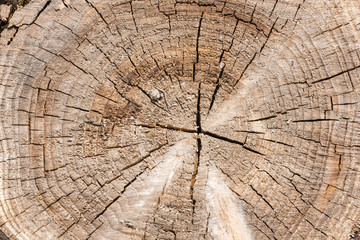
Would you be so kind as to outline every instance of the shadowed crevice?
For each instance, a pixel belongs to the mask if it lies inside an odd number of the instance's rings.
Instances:
[[[222,67],[216,82],[216,86],[213,93],[211,101],[208,112],[210,112],[212,108],[215,101],[216,95],[221,85],[220,81],[222,77],[224,70],[225,66],[222,66]]]
[[[197,133],[197,130],[191,129],[180,127],[178,127],[166,124],[161,124],[157,123],[153,125],[149,124],[135,124],[135,126],[139,126],[149,128],[161,128],[170,130],[179,131],[187,133]]]
[[[4,233],[0,230],[0,240],[10,240]]]
[[[203,130],[205,131],[202,131],[203,134],[217,139],[231,143],[240,145],[245,149],[249,151],[260,155],[264,155],[264,154],[260,152],[246,146],[245,147],[245,143],[237,140],[232,139],[219,135],[218,134],[207,131]]]
[[[191,181],[190,190],[190,198],[192,202],[193,205],[192,210],[192,224],[194,220],[195,207],[196,201],[194,198],[194,186],[196,181],[196,177],[198,173],[198,169],[200,164],[201,153],[202,145],[200,134],[202,133],[201,120],[201,82],[199,82],[198,93],[197,105],[196,126],[197,138],[196,136],[197,144],[196,154],[194,162],[194,168]]]

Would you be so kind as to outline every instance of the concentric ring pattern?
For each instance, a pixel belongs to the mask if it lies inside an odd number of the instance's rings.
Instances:
[[[254,1],[239,0],[219,1],[215,0],[73,1],[50,1],[32,1],[15,11],[1,34],[0,131],[0,230],[10,239],[336,239],[348,239],[357,230],[359,219],[360,178],[359,50],[360,6],[357,1],[258,0]]]

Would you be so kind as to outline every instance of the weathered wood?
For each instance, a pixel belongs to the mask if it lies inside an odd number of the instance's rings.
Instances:
[[[308,239],[347,239],[358,237],[360,190],[360,116],[359,111],[360,73],[359,42],[360,2],[356,0],[315,1],[295,0],[195,0],[149,0],[139,1],[75,0],[37,0],[33,1],[0,1],[0,74],[0,238],[19,239]]]

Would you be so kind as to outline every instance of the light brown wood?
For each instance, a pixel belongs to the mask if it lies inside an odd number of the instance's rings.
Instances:
[[[356,0],[313,1],[297,0],[206,0],[82,1],[35,0],[29,1],[0,1],[1,38],[0,43],[0,238],[41,240],[50,239],[313,239],[349,239],[357,236],[360,214],[360,116],[359,112],[360,70],[360,2]]]

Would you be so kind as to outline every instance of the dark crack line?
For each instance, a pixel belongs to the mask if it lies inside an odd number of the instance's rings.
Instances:
[[[100,183],[100,188],[95,191],[95,193],[99,191],[101,189],[106,185],[111,183],[112,182],[116,180],[123,175],[122,173],[123,171],[128,169],[142,162],[151,156],[151,154],[159,150],[168,144],[168,142],[166,142],[158,146],[153,149],[152,149],[145,155],[134,162],[124,167],[120,170],[120,174],[111,179],[107,181],[102,185]],[[146,167],[144,171],[148,168]],[[171,144],[170,146],[172,146]]]
[[[176,127],[171,125],[167,125],[156,123],[155,125],[143,124],[135,124],[135,126],[139,126],[149,128],[157,128],[157,127],[170,130],[179,131],[189,133],[197,133],[197,131],[196,130],[179,127]]]
[[[240,145],[246,150],[263,156],[266,155],[262,153],[246,146],[244,142],[243,142],[225,137],[202,129],[201,125],[200,116],[200,108],[198,111],[197,121],[196,119],[197,125],[196,130],[173,126],[165,124],[167,125],[157,123],[153,125],[149,124],[135,124],[135,126],[139,126],[149,128],[161,128],[170,130],[183,132],[188,133],[197,133],[197,139],[201,140],[200,138],[201,134],[203,134],[213,138],[235,144]],[[283,144],[287,146],[292,147],[292,146],[281,142],[273,141],[280,144]],[[264,140],[270,141],[272,140],[265,139]],[[259,132],[255,132],[253,133],[257,133]]]
[[[295,123],[300,122],[323,122],[336,121],[340,121],[337,119],[305,119],[303,120],[293,120],[291,121]]]
[[[64,234],[68,232],[70,228],[79,223],[80,219],[76,220],[78,221],[73,222],[70,226],[66,228],[64,232],[63,232],[57,237],[58,239],[62,237]]]
[[[152,149],[145,155],[136,161],[128,165],[121,169],[121,171],[123,171],[136,165],[142,162],[148,158],[149,157],[150,157],[152,153],[158,150],[159,150],[163,147],[168,144],[167,140],[166,142],[153,149]]]
[[[70,28],[64,24],[58,21],[54,21],[61,26],[63,26],[65,28],[75,36],[79,39],[81,39],[81,37],[77,34]]]
[[[239,78],[238,78],[233,86],[233,88],[235,88],[240,80],[241,80],[245,73],[249,67],[253,62],[256,56],[257,56],[257,52],[256,52],[251,59],[247,65],[246,65]]]
[[[318,228],[312,223],[307,219],[305,217],[305,221],[309,223],[314,229],[322,234],[327,237],[328,235],[320,229]]]
[[[279,0],[276,0],[276,1],[272,9],[271,13],[269,17],[271,17],[277,5]]]
[[[271,240],[271,238],[270,237],[266,235],[266,233],[255,225],[254,224],[250,224],[251,226],[255,228],[260,232],[266,237],[267,237],[267,239]],[[253,214],[259,219],[259,218],[254,212]]]
[[[109,207],[119,199],[121,195],[119,195],[115,198],[106,206],[105,207],[100,213],[95,216],[95,218],[90,222],[92,223],[99,217],[104,214]]]
[[[215,163],[214,165],[217,169],[221,171],[222,174],[226,176],[226,178],[230,180],[233,184],[237,185],[236,181],[227,173],[224,170],[224,169],[219,166]],[[227,161],[228,161],[228,157],[227,159],[223,154],[219,153],[219,155]],[[229,189],[231,189],[229,188],[231,187],[226,184]],[[242,182],[241,179],[240,181]]]
[[[252,20],[254,20],[254,16],[256,9],[257,3],[256,3],[254,8],[252,12],[250,21],[246,20],[240,18],[234,14],[223,14],[221,15],[228,16],[226,15],[234,17],[237,20],[249,26],[249,25],[255,27],[255,29],[259,32],[260,32],[266,37],[268,37],[270,34],[271,33],[267,34],[265,33],[264,29],[259,28],[257,24]]]
[[[336,74],[322,79],[316,80],[313,82],[312,83],[312,84],[319,83],[324,81],[329,80],[336,77],[346,73],[348,73],[359,68],[360,68],[360,66],[356,66],[354,67],[349,69],[338,73]]]
[[[256,217],[256,218],[262,222],[262,224],[263,222],[265,226],[274,234],[274,232],[272,228],[265,222],[267,221],[265,221],[261,218],[254,212],[253,213]],[[260,231],[263,233],[267,236],[264,232]]]
[[[107,76],[105,74],[105,79],[109,81],[113,86],[116,91],[119,95],[121,97],[129,102],[133,103],[134,104],[138,107],[140,107],[141,106],[128,98],[123,94],[122,94],[118,88],[117,84]],[[92,45],[98,49],[108,61],[111,65],[112,64],[120,73],[121,71],[116,63],[112,61],[108,55],[98,46],[90,41],[90,40],[86,38],[87,41]],[[136,87],[136,86],[129,83],[130,82],[126,82],[121,78],[120,77],[121,82],[122,82],[128,86],[131,87]],[[129,56],[130,63],[131,62],[136,70],[137,71],[136,67],[130,58]],[[124,52],[128,55],[127,51],[123,48],[122,48]],[[89,74],[93,76],[96,79],[91,73],[87,73]],[[76,66],[76,67],[80,68],[77,66]],[[87,72],[83,71],[84,72],[86,73]],[[67,60],[66,58],[65,60]]]
[[[191,222],[194,223],[194,218],[196,201],[194,198],[194,187],[196,180],[200,163],[200,157],[201,153],[202,145],[200,137],[198,137],[197,140],[197,147],[196,154],[194,162],[194,168],[191,181],[190,190],[190,198],[192,202],[192,218]]]
[[[206,223],[206,227],[204,235],[203,236],[205,240],[207,235],[208,235],[209,225],[210,214],[209,212]]]
[[[132,0],[130,0],[130,8],[133,22],[135,26],[137,34],[139,32],[138,29],[137,23],[136,23],[134,15],[133,7]]]
[[[335,30],[340,28],[343,27],[344,27],[350,24],[349,21],[348,23],[339,25],[338,26],[331,29],[326,29],[328,30],[322,31],[322,32],[315,35],[314,38],[325,33],[331,32],[335,31]]]
[[[35,23],[40,15],[41,15],[46,8],[50,5],[51,1],[52,0],[48,0],[44,5],[42,8],[37,14],[33,21],[29,24],[23,24],[19,26],[19,28],[25,25],[31,25]]]
[[[193,64],[193,81],[195,81],[196,77],[196,65],[199,61],[199,42],[201,27],[203,17],[204,13],[203,11],[202,14],[200,18],[198,28],[196,40],[196,60]]]
[[[282,142],[270,139],[267,139],[263,138],[263,140],[274,143],[283,145],[289,147],[294,147],[296,146],[292,145]]]
[[[196,63],[200,62],[199,61],[199,42],[201,27],[202,22],[203,18],[204,12],[202,12],[199,22],[197,35],[196,44]]]
[[[237,18],[235,26],[232,33],[232,36],[234,36],[234,35],[236,31],[238,26],[239,21]],[[229,52],[233,45],[235,37],[233,37],[231,43],[227,51],[228,52]],[[220,59],[219,64],[221,60],[224,53],[224,50],[223,52]]]
[[[196,70],[196,63],[193,63],[193,73],[192,74],[193,78],[193,82],[195,82]]]
[[[44,5],[42,8],[37,14],[34,19],[31,23],[26,23],[22,24],[19,26],[15,26],[15,25],[10,27],[9,29],[15,28],[16,29],[13,35],[9,40],[7,44],[8,45],[10,45],[13,40],[16,36],[19,30],[22,26],[29,26],[33,24],[37,21],[38,18],[44,10],[48,7],[51,2],[51,0],[48,0]]]
[[[72,65],[76,68],[82,72],[87,75],[92,75],[94,78],[95,79],[97,80],[93,75],[82,68],[70,60],[69,60],[62,55],[60,54],[54,53],[50,51],[47,49],[40,47],[38,47],[56,56],[58,56],[62,58],[63,60]]]
[[[169,36],[171,34],[171,30],[172,30],[171,26],[171,22],[170,15],[168,17],[169,31]]]
[[[61,200],[68,197],[69,196],[76,191],[74,190],[65,195],[63,195],[54,201],[50,203],[50,204],[45,207],[43,211],[46,211],[47,209],[51,209],[50,208]],[[37,216],[40,214],[42,213],[39,213],[35,215],[35,217],[39,217]]]
[[[142,76],[138,70],[138,69],[134,62],[130,56],[129,54],[124,47],[121,47],[124,52],[126,53],[127,57],[134,68],[139,77],[143,77]],[[132,45],[134,45],[133,42]]]
[[[48,171],[48,169],[46,169],[46,153],[45,144],[40,144],[41,147],[42,145],[42,154],[43,166],[44,172]]]
[[[170,114],[170,111],[159,105],[155,102],[153,100],[149,93],[147,93],[144,89],[137,85],[136,86],[150,101],[150,103],[161,109],[166,112]]]
[[[3,240],[11,240],[3,233],[0,229],[0,239]]]
[[[225,68],[225,67],[224,65],[221,69],[221,70],[217,79],[216,86],[213,93],[210,105],[208,110],[208,114],[210,112],[212,108],[215,101],[216,95],[221,85],[220,82],[221,79]],[[223,54],[222,56],[221,54],[220,61],[221,62]]]
[[[165,65],[162,69],[160,66],[157,60],[151,55],[150,55],[153,60],[154,61],[156,65],[159,70],[159,71],[163,71],[165,75],[166,75],[171,82],[172,83],[173,83],[173,79],[171,75],[171,74],[168,73],[166,69],[166,67]],[[164,77],[163,74],[162,77]]]
[[[194,168],[191,181],[190,190],[190,198],[192,202],[193,206],[192,209],[192,223],[194,223],[194,218],[196,201],[194,198],[194,187],[200,164],[201,153],[202,145],[200,134],[202,133],[201,120],[201,81],[199,82],[198,91],[197,107],[196,122],[196,131],[197,135],[196,139],[197,143],[197,148],[194,163]]]
[[[120,103],[112,99],[101,94],[97,92],[95,92],[95,94],[105,99],[107,99],[107,100],[117,104],[118,104]]]
[[[265,154],[262,153],[258,151],[253,149],[246,146],[244,142],[239,141],[225,137],[211,132],[203,130],[202,133],[211,137],[224,141],[235,144],[241,145],[244,149],[257,154],[264,156]]]
[[[246,24],[247,25],[253,26],[257,31],[262,33],[264,36],[268,37],[269,35],[270,34],[266,34],[264,30],[258,27],[256,23],[254,21],[254,15],[256,10],[257,2],[252,12],[250,21],[248,20],[241,19],[240,17],[235,14],[235,12],[229,13],[224,13],[223,11],[225,7],[226,1],[221,2],[223,3],[222,9],[218,11],[215,12],[220,13],[221,13],[222,16],[230,16],[241,22]],[[211,7],[211,6],[216,8],[218,7],[216,4],[212,3],[203,3],[197,2],[196,4],[199,6],[204,6]],[[185,4],[193,4],[190,2],[182,3]],[[279,0],[275,0],[277,1]]]
[[[267,120],[278,117],[276,115],[272,115],[267,117],[257,119],[249,120],[248,121],[248,122],[263,121]]]
[[[149,93],[148,93],[142,88],[138,85],[136,84],[132,84],[125,82],[124,83],[132,87],[135,87],[143,93],[150,101],[150,103],[151,103],[162,110],[170,114],[170,111],[159,105],[155,102],[154,102]],[[134,67],[135,71],[142,80],[143,80],[143,78],[136,65],[131,58],[127,51],[122,46],[122,50],[126,53],[129,60],[133,67]],[[167,106],[167,103],[166,104]]]
[[[234,130],[234,132],[241,132],[251,134],[266,134],[263,132],[255,131],[241,130]]]
[[[174,230],[170,229],[165,230],[164,228],[165,233],[166,232],[168,232],[172,234],[174,238],[174,240],[176,240],[176,232]]]
[[[255,53],[252,58],[246,66],[242,72],[240,76],[237,80],[233,86],[233,88],[235,88],[240,80],[241,80],[245,73],[249,67],[253,62],[257,54],[260,53],[260,55],[267,44],[268,40],[269,40],[271,35],[275,28],[274,28],[277,22],[278,18],[274,21],[274,22],[270,30],[268,35],[263,34],[266,36],[266,39],[264,43],[258,52]]]
[[[105,78],[112,84],[115,90],[119,96],[126,100],[130,103],[134,104],[135,106],[139,107],[141,106],[137,103],[133,101],[127,97],[122,93],[121,92],[118,87],[116,83],[108,77],[106,76]],[[130,85],[129,85],[126,83],[124,83],[131,87],[134,87]]]
[[[88,236],[86,239],[87,240],[89,240],[94,233],[103,225],[103,222],[101,222],[101,224],[94,229]]]
[[[153,213],[151,218],[149,218],[146,222],[145,228],[144,230],[144,234],[142,240],[145,240],[146,238],[147,230],[149,223],[150,219],[152,218],[153,220],[153,222],[155,222],[155,218],[159,210],[160,202],[161,204],[161,199],[165,192],[165,188],[167,187],[168,180],[164,185],[162,189],[162,191],[159,197],[158,198],[158,199],[155,210]]]
[[[293,21],[295,21],[297,15],[301,6],[301,4],[298,4],[298,6],[293,18]]]
[[[136,146],[140,144],[142,144],[145,142],[134,142],[136,143],[132,143],[123,145],[109,146],[104,148],[107,149],[117,149],[121,148],[119,149],[126,148],[132,146]]]
[[[196,123],[196,127],[198,135],[201,133],[202,133],[201,122],[201,82],[199,82],[198,91],[197,108]]]
[[[107,26],[109,26],[108,22],[107,22],[101,13],[92,3],[87,0],[85,1],[95,10],[102,20]]]
[[[144,173],[145,173],[148,168],[145,168],[142,172],[138,173],[134,178],[125,185],[123,189],[118,196],[113,199],[109,204],[107,204],[103,210],[95,216],[95,218],[90,222],[92,223],[107,211],[107,209],[115,203],[124,193],[127,189],[138,177]]]
[[[260,52],[261,54],[263,50],[267,44],[267,43],[270,38],[275,26],[277,22],[278,18],[274,21],[274,22],[265,41],[260,50]]]

